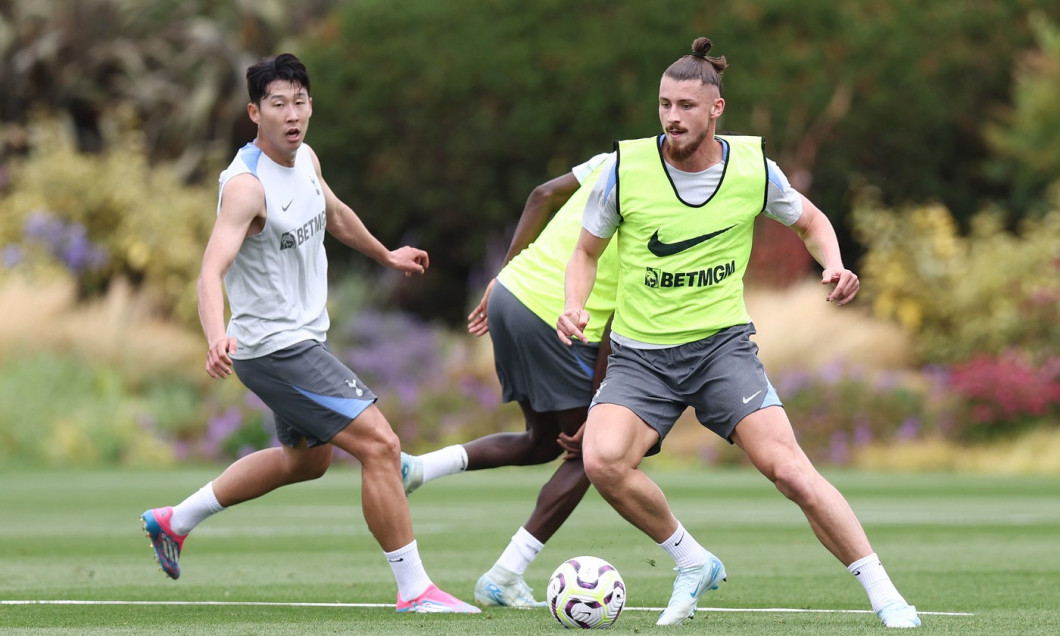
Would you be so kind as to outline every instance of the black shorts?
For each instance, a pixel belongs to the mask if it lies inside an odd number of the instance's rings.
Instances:
[[[277,437],[286,446],[294,447],[304,438],[311,448],[326,443],[376,400],[376,395],[347,367],[335,357],[325,343],[309,339],[260,358],[233,360],[235,372],[244,385],[256,394],[274,413]]]
[[[497,375],[502,387],[502,399],[506,402],[514,401],[526,403],[536,412],[558,411],[588,406],[592,398],[593,377],[600,343],[584,344],[576,340],[571,348],[560,342],[554,328],[532,312],[498,281],[490,296],[487,310]]]

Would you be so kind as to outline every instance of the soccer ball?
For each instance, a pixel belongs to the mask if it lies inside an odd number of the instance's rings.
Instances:
[[[616,568],[601,558],[590,556],[579,556],[564,562],[554,571],[547,585],[546,598],[551,613],[564,627],[588,629],[611,627],[625,605],[626,591],[623,580]]]

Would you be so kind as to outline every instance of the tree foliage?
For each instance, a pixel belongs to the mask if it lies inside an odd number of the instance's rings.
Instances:
[[[60,111],[73,123],[80,150],[102,151],[108,109],[132,104],[150,162],[169,161],[182,177],[213,185],[215,157],[226,157],[255,134],[246,116],[245,66],[264,55],[291,49],[311,67],[316,113],[308,140],[321,155],[330,184],[389,246],[414,242],[432,251],[432,273],[399,287],[398,303],[422,315],[461,320],[469,289],[494,273],[506,237],[532,187],[611,147],[613,139],[651,135],[658,130],[655,101],[659,75],[702,34],[729,60],[723,130],[765,135],[769,154],[834,221],[850,264],[862,253],[851,237],[847,215],[854,194],[866,185],[876,187],[885,206],[941,201],[964,231],[984,201],[1014,202],[1015,217],[1031,206],[1053,167],[1048,139],[1054,130],[1055,24],[1060,23],[1060,6],[1052,0],[969,0],[959,3],[894,0],[887,3],[751,0],[706,4],[679,2],[456,0],[442,2],[234,0],[230,2],[131,0],[14,0],[0,4],[0,75],[7,80],[0,104],[5,127],[0,162],[27,150],[26,117],[41,104]],[[338,256],[337,276],[362,258]]]
[[[106,132],[101,129],[107,112],[117,106],[131,106],[140,120],[151,160],[177,160],[182,175],[214,179],[215,173],[204,174],[202,161],[216,151],[226,155],[230,145],[242,145],[253,132],[246,119],[245,67],[285,43],[288,31],[299,32],[313,19],[334,4],[334,0],[316,0],[288,3],[277,0],[214,2],[206,0],[13,0],[0,4],[0,77],[5,77],[5,89],[0,98],[0,120],[23,125],[33,111],[45,108],[64,113],[74,124],[79,150],[102,151]],[[24,150],[17,127],[8,133],[7,153]]]
[[[1060,99],[1057,88],[1060,84],[1060,24],[1050,21],[1041,13],[1032,14],[1031,22],[1038,46],[1021,55],[1015,67],[1012,104],[999,110],[994,121],[988,122],[985,131],[990,148],[995,153],[988,163],[988,174],[996,181],[1010,184],[1012,195],[1009,199],[1016,210],[1045,205],[1049,198],[1043,196],[1045,190],[1060,178]]]
[[[731,62],[725,80],[723,129],[766,136],[769,152],[801,188],[833,218],[852,263],[859,254],[850,238],[846,214],[853,193],[867,184],[878,186],[884,204],[941,200],[964,226],[982,201],[1005,195],[1004,185],[984,180],[983,112],[1006,101],[1014,58],[1032,42],[1026,16],[1035,6],[1056,17],[1060,8],[1051,2],[970,2],[800,3],[766,0],[694,5],[673,0],[644,3],[538,1],[533,3],[459,0],[443,3],[393,3],[382,0],[363,0],[340,9],[305,41],[302,50],[314,76],[315,119],[310,137],[338,194],[352,203],[387,243],[411,241],[432,250],[436,271],[416,283],[403,303],[425,313],[460,320],[469,273],[482,269],[491,276],[496,265],[488,263],[533,186],[610,147],[613,139],[654,134],[659,128],[655,106],[659,75],[702,34]]]

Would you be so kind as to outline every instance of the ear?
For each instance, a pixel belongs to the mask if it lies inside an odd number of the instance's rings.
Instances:
[[[255,124],[260,124],[260,112],[256,103],[250,102],[247,106],[247,111],[250,118]]]
[[[716,118],[720,117],[724,110],[725,106],[725,100],[719,97],[715,100],[711,110],[711,117]]]

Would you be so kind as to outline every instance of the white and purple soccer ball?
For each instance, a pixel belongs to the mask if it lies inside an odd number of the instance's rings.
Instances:
[[[579,556],[563,562],[554,572],[549,580],[546,592],[546,599],[551,613],[563,627],[589,629],[609,628],[618,617],[626,602],[626,589],[622,578],[616,568],[604,559],[591,556]]]

